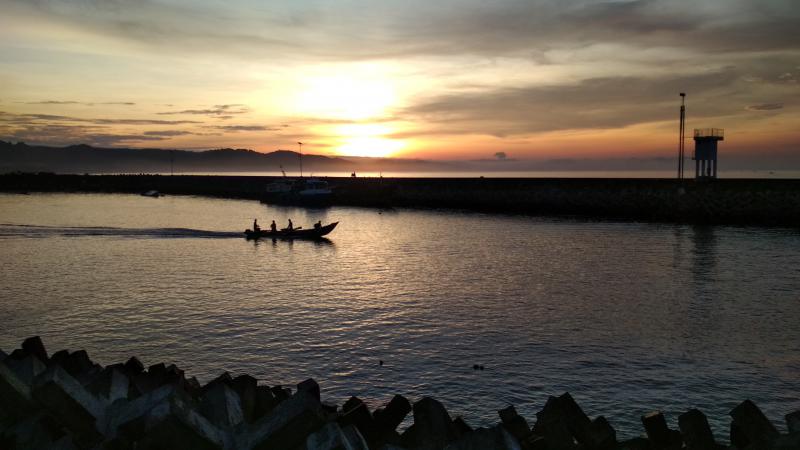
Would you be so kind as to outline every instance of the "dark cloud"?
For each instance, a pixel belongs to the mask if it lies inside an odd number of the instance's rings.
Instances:
[[[81,102],[73,101],[68,101],[50,100],[46,100],[44,101],[23,102],[26,104],[50,105],[60,105],[77,104],[81,104]]]
[[[145,131],[143,134],[146,136],[151,136],[170,137],[188,135],[194,134],[192,132],[181,130],[155,130],[153,131]]]
[[[60,2],[11,0],[17,7],[35,10],[55,20],[99,34],[130,40],[167,51],[214,53],[221,56],[296,59],[303,57],[339,59],[389,58],[408,56],[481,54],[490,57],[540,53],[557,48],[581,48],[589,45],[613,43],[642,48],[673,47],[693,51],[737,52],[797,49],[800,41],[800,11],[793,0],[748,0],[687,5],[681,0],[592,1],[588,0],[509,0],[501,2],[457,1],[432,2],[421,0],[375,3],[366,8],[356,3],[313,3],[299,2],[291,7],[280,8],[267,4],[259,8],[248,8],[248,16],[236,15],[236,8],[222,9],[211,4],[180,5],[141,0],[133,2],[100,2],[68,1]]]
[[[211,108],[201,109],[189,109],[177,111],[159,112],[158,115],[202,115],[226,119],[232,117],[232,115],[245,114],[251,111],[245,105],[237,104],[225,104],[221,105],[215,105]]]
[[[32,105],[83,105],[87,106],[104,105],[115,105],[132,106],[137,104],[134,102],[83,102],[75,101],[53,100],[44,100],[41,101],[17,102]]]
[[[112,146],[120,144],[150,141],[160,141],[168,137],[147,135],[132,133],[112,133],[107,131],[105,127],[89,125],[41,124],[30,124],[21,126],[0,124],[0,139],[10,141],[22,141],[36,144],[59,145],[69,145],[79,142],[97,146]]]
[[[434,125],[434,130],[458,130],[472,134],[486,134],[503,137],[512,135],[560,130],[616,128],[674,118],[678,92],[688,92],[695,102],[702,102],[702,106],[691,110],[695,117],[722,115],[735,112],[727,103],[704,102],[699,98],[692,97],[695,92],[702,97],[711,98],[724,92],[740,78],[735,70],[729,69],[705,74],[682,76],[667,76],[655,78],[619,77],[595,78],[572,84],[495,89],[440,96],[428,99],[399,112],[398,116]]]
[[[279,128],[257,125],[225,125],[223,126],[211,126],[206,128],[211,128],[229,132],[250,131],[276,131],[281,129]]]
[[[785,106],[781,103],[764,103],[762,104],[750,105],[746,107],[747,110],[754,111],[769,111],[782,109]]]
[[[52,122],[72,122],[102,125],[171,125],[198,124],[203,122],[197,121],[183,120],[133,119],[84,118],[69,116],[45,114],[16,114],[4,112],[0,112],[0,121],[17,123]]]

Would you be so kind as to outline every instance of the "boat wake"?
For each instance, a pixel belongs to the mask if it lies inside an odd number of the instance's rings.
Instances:
[[[43,238],[57,236],[77,237],[102,236],[128,238],[164,238],[168,239],[175,238],[240,238],[244,235],[240,232],[213,231],[184,228],[129,228],[107,227],[68,227],[10,224],[0,224],[0,239],[24,237],[35,238]]]

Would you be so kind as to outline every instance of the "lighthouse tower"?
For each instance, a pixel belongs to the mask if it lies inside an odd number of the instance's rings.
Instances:
[[[702,179],[717,179],[717,142],[724,140],[724,130],[716,128],[707,128],[705,129],[694,129],[695,150],[693,159],[695,160],[696,172],[695,178],[699,180]]]

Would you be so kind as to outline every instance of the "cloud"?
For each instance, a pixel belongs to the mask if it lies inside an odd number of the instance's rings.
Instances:
[[[252,131],[277,131],[282,128],[278,128],[258,125],[225,125],[221,126],[210,126],[205,128],[211,128],[229,132]]]
[[[231,117],[236,114],[245,114],[251,111],[245,105],[237,104],[225,104],[221,105],[215,105],[211,108],[201,109],[189,109],[177,111],[159,112],[158,115],[203,115],[226,119]]]
[[[198,124],[203,122],[188,120],[169,120],[147,119],[119,119],[97,118],[84,118],[69,116],[46,114],[17,114],[5,112],[0,112],[0,121],[10,122],[24,124],[24,123],[45,122],[72,122],[102,125],[171,125]]]
[[[78,104],[82,104],[81,102],[73,101],[68,101],[50,100],[46,100],[44,101],[40,101],[24,102],[25,104],[50,105],[59,105]]]
[[[87,106],[104,105],[115,105],[132,106],[137,104],[134,102],[83,102],[75,101],[53,100],[42,100],[44,101],[39,101],[17,102],[32,105],[83,105]]]
[[[153,131],[145,131],[143,134],[146,136],[151,136],[170,137],[188,135],[195,134],[189,131],[179,130],[155,130]]]
[[[209,3],[173,4],[144,0],[126,2],[9,0],[18,9],[45,16],[53,22],[117,40],[125,40],[167,52],[211,53],[224,57],[294,60],[306,58],[343,60],[427,56],[483,55],[489,57],[540,53],[556,48],[576,49],[600,43],[614,43],[643,48],[668,47],[685,49],[694,53],[762,51],[796,49],[800,40],[799,13],[793,0],[743,0],[735,2],[699,2],[688,9],[682,0],[591,1],[587,0],[509,0],[501,2],[483,2],[475,0],[376,2],[365,8],[359,2],[302,2],[239,6],[235,2],[222,4]]]
[[[751,111],[765,111],[778,110],[784,107],[783,103],[762,103],[764,104],[749,105],[744,109]]]
[[[735,70],[727,70],[686,76],[637,77],[632,76],[595,78],[569,84],[488,89],[483,91],[449,94],[426,99],[397,113],[399,117],[430,124],[439,130],[457,129],[473,134],[485,134],[501,137],[513,135],[564,130],[617,128],[643,123],[674,119],[678,92],[697,92],[701,95],[720,95],[740,78]],[[705,103],[702,112],[694,110],[693,114],[715,115],[733,111],[728,104]]]

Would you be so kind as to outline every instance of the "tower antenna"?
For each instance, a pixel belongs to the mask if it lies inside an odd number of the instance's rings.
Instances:
[[[686,94],[682,92],[680,94],[681,100],[680,115],[679,136],[679,140],[678,171],[677,175],[678,179],[684,179],[684,151],[685,129],[685,100]]]
[[[299,146],[299,152],[300,172],[300,176],[302,179],[303,175],[302,158],[302,147],[303,143],[298,141],[297,143]]]

